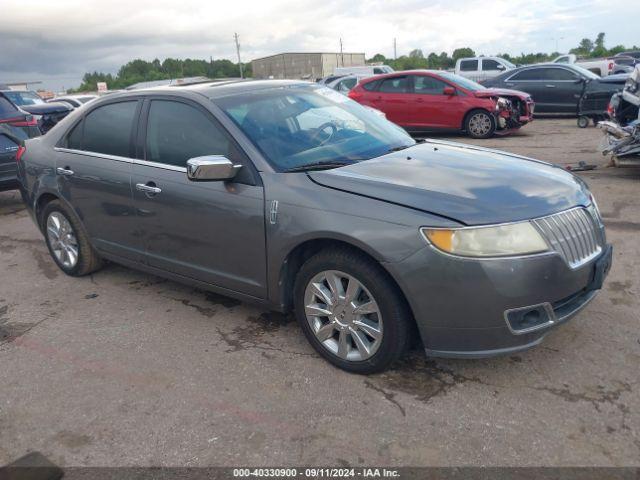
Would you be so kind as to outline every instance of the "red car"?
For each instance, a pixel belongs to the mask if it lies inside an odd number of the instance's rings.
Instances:
[[[534,104],[529,94],[514,90],[486,88],[479,84],[463,77],[444,71],[416,70],[375,76],[363,80],[349,92],[349,97],[364,105],[372,107],[384,112],[389,120],[401,126],[413,134],[429,130],[462,130],[474,138],[488,138],[495,134],[504,134],[531,121],[533,116]]]

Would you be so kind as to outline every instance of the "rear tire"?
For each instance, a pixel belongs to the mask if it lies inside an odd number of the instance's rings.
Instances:
[[[590,118],[586,116],[582,115],[584,116],[579,116],[577,120],[577,126],[580,128],[586,128],[588,127],[590,122]]]
[[[346,248],[322,251],[305,262],[297,274],[294,287],[294,303],[296,317],[307,339],[319,354],[335,366],[352,373],[369,374],[385,370],[403,354],[407,347],[410,328],[413,320],[409,309],[401,293],[386,272],[374,261],[362,254]]]
[[[482,139],[493,137],[497,127],[495,117],[486,111],[484,110],[473,110],[466,116],[464,128],[467,133],[471,138]]]
[[[44,207],[41,217],[41,227],[44,234],[47,246],[54,261],[63,272],[71,276],[83,276],[98,270],[102,267],[102,260],[90,243],[87,235],[80,221],[72,211],[58,200],[53,200]]]

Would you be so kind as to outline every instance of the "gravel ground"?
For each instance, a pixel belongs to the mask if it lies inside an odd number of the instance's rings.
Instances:
[[[378,465],[382,466],[463,465],[590,465],[607,466],[640,465],[639,409],[640,319],[640,169],[603,168],[606,162],[596,151],[601,134],[593,128],[578,130],[573,119],[537,120],[512,136],[472,142],[563,164],[584,160],[601,168],[583,175],[598,199],[616,253],[613,268],[602,292],[578,317],[549,335],[539,347],[514,356],[482,360],[428,360],[416,351],[388,373],[363,378],[339,371],[315,356],[293,319],[112,264],[93,276],[77,279],[64,276],[50,259],[42,239],[20,202],[17,192],[0,193],[0,465],[33,451],[39,451],[60,466],[171,465]]]

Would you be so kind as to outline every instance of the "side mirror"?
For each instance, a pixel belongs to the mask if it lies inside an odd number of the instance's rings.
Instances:
[[[448,86],[446,87],[444,87],[443,92],[444,95],[452,96],[456,94],[456,90],[454,87]]]
[[[504,65],[500,64],[497,65],[497,70],[503,71],[507,68]]]
[[[580,77],[575,80],[574,81],[575,84],[579,84],[585,82],[585,79],[581,77]]]
[[[210,155],[189,159],[187,162],[187,177],[193,181],[221,181],[233,179],[236,175],[238,171],[243,166],[234,164],[228,159],[221,155]]]

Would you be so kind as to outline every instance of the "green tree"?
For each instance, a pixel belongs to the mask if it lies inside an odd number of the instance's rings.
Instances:
[[[369,58],[369,62],[382,63],[384,63],[383,64],[387,62],[387,60],[383,54],[377,53],[370,59]]]
[[[472,49],[468,47],[463,47],[465,48],[458,48],[454,50],[452,54],[452,58],[454,62],[460,58],[471,57],[475,57],[476,55],[473,49]]]

